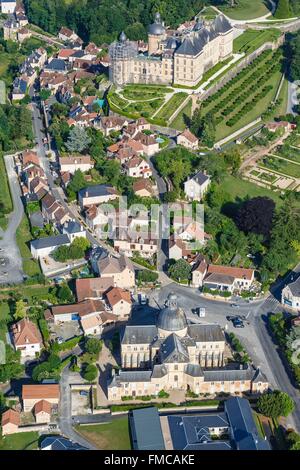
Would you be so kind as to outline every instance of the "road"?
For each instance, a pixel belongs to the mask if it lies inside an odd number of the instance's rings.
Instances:
[[[16,241],[16,231],[22,219],[24,212],[23,204],[21,198],[21,192],[17,176],[14,165],[14,158],[11,154],[4,157],[13,204],[13,210],[9,216],[9,221],[8,226],[5,232],[1,231],[0,236],[0,258],[4,258],[6,263],[4,267],[0,266],[0,284],[11,284],[22,283],[24,275],[22,265],[22,259],[20,251]],[[7,271],[7,275],[2,274]]]

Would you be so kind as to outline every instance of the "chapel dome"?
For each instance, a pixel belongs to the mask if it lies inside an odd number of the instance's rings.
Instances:
[[[157,323],[157,327],[162,330],[172,332],[183,330],[187,327],[187,321],[185,312],[182,308],[178,307],[177,298],[176,294],[170,293],[166,302],[166,306],[161,310],[159,314]]]
[[[152,35],[164,35],[165,33],[165,29],[162,23],[160,13],[156,13],[154,23],[150,25],[148,29],[148,33]]]

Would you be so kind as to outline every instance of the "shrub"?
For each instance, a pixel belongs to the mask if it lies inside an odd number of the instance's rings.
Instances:
[[[97,367],[93,364],[88,364],[85,369],[83,373],[83,377],[86,381],[90,382],[94,381],[97,377],[98,373],[98,371]]]

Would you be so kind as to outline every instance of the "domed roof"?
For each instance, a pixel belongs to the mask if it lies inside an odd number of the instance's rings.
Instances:
[[[176,49],[178,45],[177,41],[174,37],[170,37],[167,41],[167,49]]]
[[[160,13],[156,13],[154,23],[149,26],[148,30],[149,34],[156,35],[161,35],[165,34],[165,29],[162,23]]]
[[[161,310],[158,317],[157,326],[160,329],[167,331],[174,332],[182,330],[187,327],[187,323],[186,316],[184,310],[178,307],[176,294],[170,293],[166,303],[166,307]]]
[[[125,33],[123,32],[125,31],[122,31],[119,37],[120,42],[125,42],[127,38]]]

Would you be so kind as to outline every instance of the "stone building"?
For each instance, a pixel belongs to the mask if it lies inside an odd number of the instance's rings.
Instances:
[[[198,20],[192,31],[175,32],[174,36],[170,36],[162,21],[159,13],[157,13],[153,24],[148,27],[148,50],[144,52],[139,52],[137,43],[128,40],[123,31],[118,40],[110,45],[109,52],[111,64],[110,69],[110,79],[116,86],[121,86],[127,83],[174,84],[194,87],[201,80],[204,73],[209,69],[232,54],[233,48],[233,29],[230,23],[223,15],[219,15],[212,22],[205,22]]]
[[[124,396],[131,396],[156,395],[162,390],[169,391],[173,389],[178,390],[190,390],[195,393],[207,393],[212,394],[224,392],[231,393],[240,393],[244,391],[262,392],[268,389],[268,382],[261,372],[249,366],[225,366],[225,336],[220,326],[212,324],[188,324],[185,313],[177,304],[177,298],[175,294],[169,294],[166,305],[160,312],[155,325],[127,325],[121,338],[121,356],[122,368],[117,375],[112,376],[108,384],[108,400],[113,401],[119,401]]]

